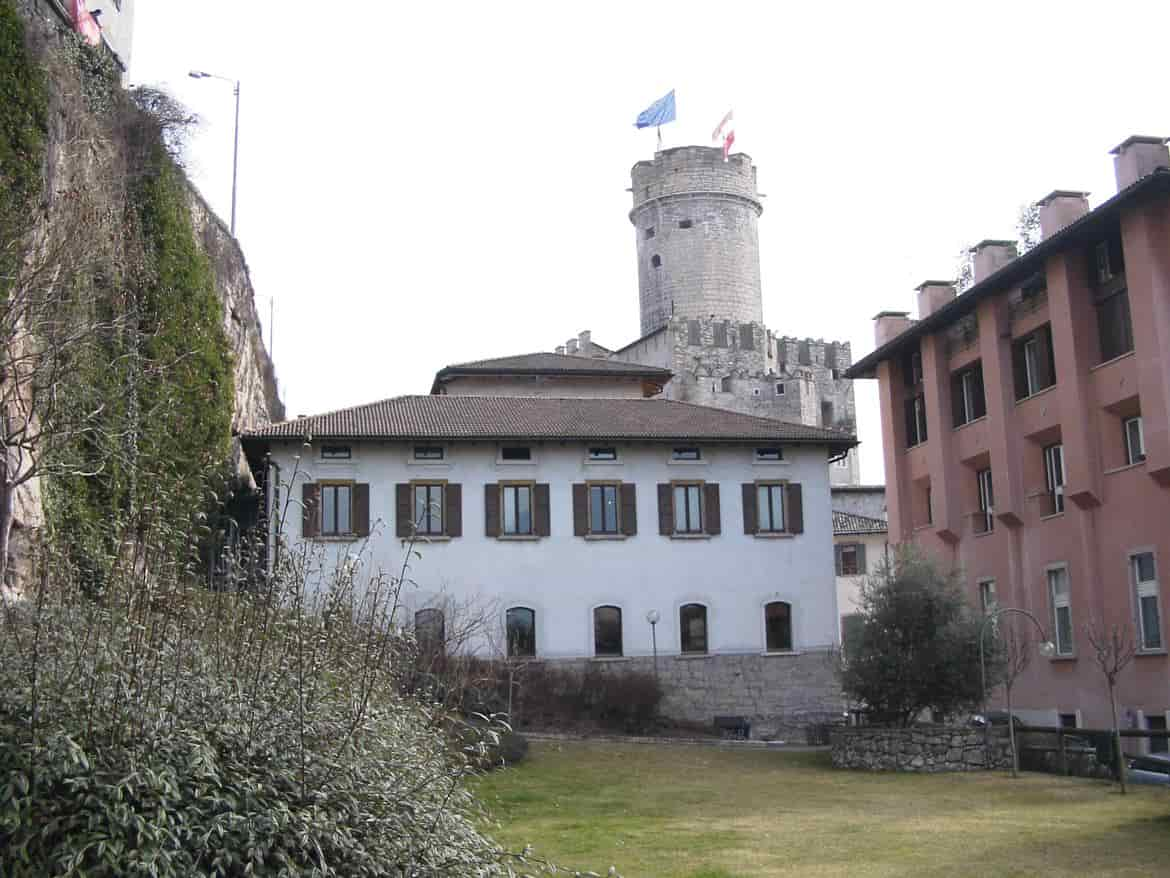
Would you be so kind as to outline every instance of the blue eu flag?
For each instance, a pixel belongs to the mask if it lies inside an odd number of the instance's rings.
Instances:
[[[675,94],[673,88],[668,94],[656,101],[638,115],[634,126],[639,129],[648,127],[659,126],[674,121],[676,117]]]

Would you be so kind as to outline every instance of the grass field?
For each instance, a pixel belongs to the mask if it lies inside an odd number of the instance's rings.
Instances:
[[[564,864],[601,872],[614,864],[625,878],[771,878],[775,876],[1165,876],[1170,875],[1170,790],[1145,786],[1124,797],[1105,782],[1031,774],[1013,780],[1005,774],[934,775],[872,774],[831,769],[826,753],[726,750],[703,747],[599,744],[536,744],[524,764],[485,777],[478,787],[497,824],[488,829],[508,846],[534,845],[537,852]]]

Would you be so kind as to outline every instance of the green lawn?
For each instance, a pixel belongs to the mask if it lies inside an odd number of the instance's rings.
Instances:
[[[895,775],[833,770],[825,753],[725,750],[703,747],[600,744],[534,744],[528,761],[483,779],[478,787],[496,822],[489,830],[507,846],[534,845],[537,852],[567,865],[604,872],[612,864],[627,878],[761,878],[775,876],[1139,876],[1170,875],[1170,790],[1145,786],[1124,797],[1105,782],[1027,774],[1014,781],[1005,774]]]

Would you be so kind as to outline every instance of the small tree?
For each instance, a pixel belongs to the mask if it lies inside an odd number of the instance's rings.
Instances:
[[[1118,624],[1107,626],[1098,618],[1091,618],[1084,629],[1098,667],[1105,679],[1108,691],[1111,709],[1113,740],[1113,748],[1118,760],[1118,777],[1122,795],[1127,792],[1125,763],[1121,748],[1116,699],[1116,686],[1119,675],[1132,660],[1136,652],[1136,646],[1130,625]]]
[[[839,664],[839,677],[845,693],[866,706],[877,721],[909,726],[924,709],[951,713],[977,705],[982,699],[979,644],[980,619],[968,609],[956,575],[943,573],[931,562],[910,548],[901,548],[862,584],[856,643],[851,645],[849,657]],[[996,656],[990,655],[986,663],[989,670],[1002,667]]]
[[[1018,252],[1022,255],[1036,246],[1042,239],[1040,223],[1040,211],[1039,204],[1035,202],[1023,204],[1019,209],[1016,227]]]

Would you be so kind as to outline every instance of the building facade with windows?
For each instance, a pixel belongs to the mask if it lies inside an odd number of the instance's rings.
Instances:
[[[718,714],[746,715],[764,731],[790,729],[837,715],[842,705],[827,652],[838,642],[828,458],[854,447],[851,435],[658,399],[495,397],[436,395],[400,398],[265,427],[246,436],[245,447],[270,500],[270,555],[308,541],[335,564],[360,551],[370,566],[396,572],[412,543],[422,556],[413,561],[403,620],[427,636],[459,623],[447,613],[478,612],[489,622],[467,647],[479,652],[537,661],[620,662],[658,672],[668,693],[663,709],[678,718],[709,722]]]
[[[1034,614],[1057,649],[1051,660],[1035,655],[1012,696],[1025,720],[1102,725],[1109,719],[1108,698],[1088,632],[1119,627],[1135,640],[1139,652],[1119,680],[1120,703],[1129,725],[1161,728],[1170,709],[1170,661],[1167,657],[1166,588],[1170,559],[1170,154],[1160,138],[1131,137],[1113,151],[1119,192],[1091,211],[1085,192],[1055,191],[1039,202],[1042,241],[1021,256],[1012,242],[984,240],[973,251],[973,284],[959,295],[950,283],[928,281],[918,288],[918,320],[903,312],[883,312],[876,317],[876,350],[855,364],[847,375],[879,380],[890,536],[893,543],[912,541],[963,572],[975,605],[1021,608]]]
[[[876,518],[854,512],[842,511],[838,504],[838,493],[833,491],[833,502],[834,559],[841,642],[843,650],[848,653],[853,633],[859,624],[861,588],[867,577],[873,575],[888,556],[888,527],[884,518]]]

